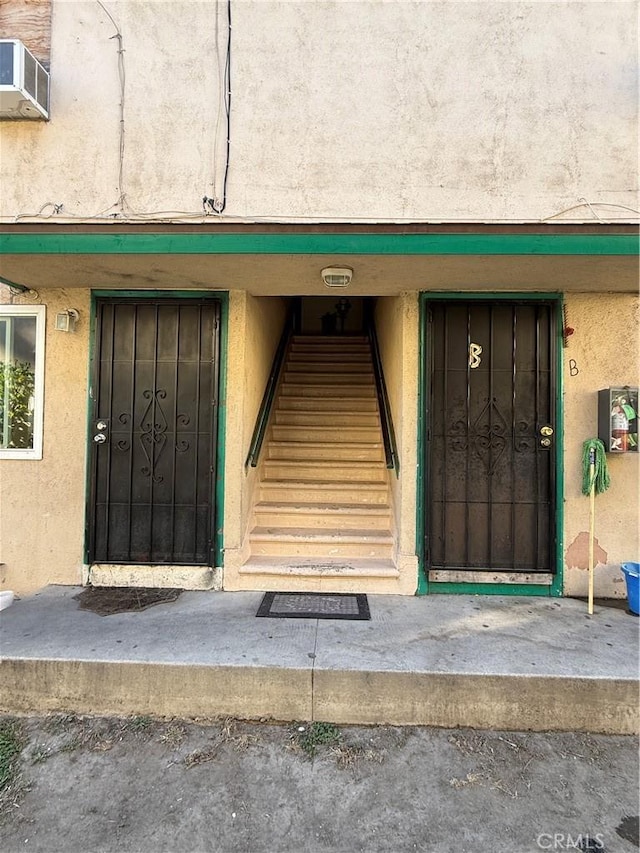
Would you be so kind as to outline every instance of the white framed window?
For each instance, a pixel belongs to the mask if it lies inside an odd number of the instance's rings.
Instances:
[[[45,326],[46,306],[0,305],[0,459],[42,459]]]

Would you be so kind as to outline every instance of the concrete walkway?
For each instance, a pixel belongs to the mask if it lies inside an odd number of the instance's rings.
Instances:
[[[16,602],[0,614],[0,709],[11,712],[72,711],[80,713],[293,720],[359,724],[425,725],[543,731],[583,731],[623,734],[638,732],[638,619],[619,607],[598,605],[590,618],[585,603],[577,600],[492,596],[368,596],[372,621],[255,618],[262,592],[185,592],[174,602],[131,613],[102,616],[80,609],[75,597],[82,588],[54,586]]]

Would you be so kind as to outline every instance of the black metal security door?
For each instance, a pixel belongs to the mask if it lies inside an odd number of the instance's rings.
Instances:
[[[89,557],[91,562],[212,565],[219,358],[219,302],[187,299],[154,301],[106,300],[98,301],[92,394],[94,411],[91,425],[92,465],[91,502],[89,509]]]
[[[427,418],[426,569],[526,572],[555,572],[555,365],[554,304],[541,302],[432,302],[428,303],[427,372],[430,377]]]

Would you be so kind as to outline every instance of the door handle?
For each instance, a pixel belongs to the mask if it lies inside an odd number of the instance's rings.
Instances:
[[[539,433],[541,437],[539,443],[542,448],[550,448],[552,444],[552,440],[551,436],[554,434],[554,430],[552,426],[548,424],[542,425],[539,430]]]

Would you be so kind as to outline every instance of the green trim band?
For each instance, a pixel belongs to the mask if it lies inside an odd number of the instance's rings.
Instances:
[[[251,254],[376,255],[639,255],[640,244],[638,235],[610,234],[482,234],[474,233],[403,234],[339,233],[327,234],[217,233],[213,230],[209,233],[184,234],[148,233],[81,234],[77,233],[0,233],[0,254]]]
[[[493,584],[481,583],[461,583],[439,582],[429,582],[428,594],[451,594],[490,595],[535,596],[550,596],[552,588],[548,585],[534,584],[513,584],[497,583]]]

